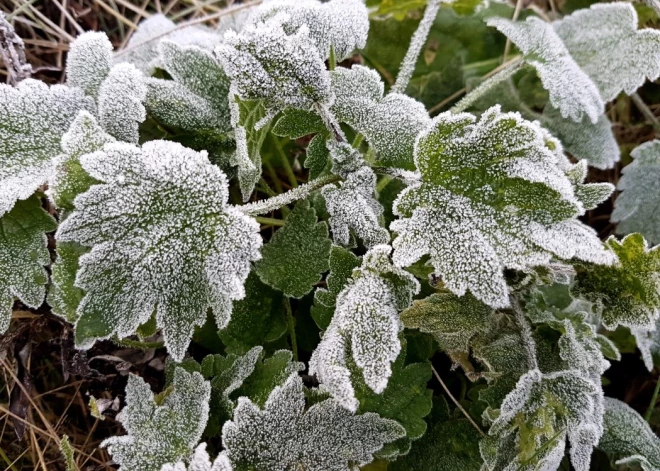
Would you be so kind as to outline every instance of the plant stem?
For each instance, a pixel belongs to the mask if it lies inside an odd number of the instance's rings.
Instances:
[[[295,330],[295,319],[293,315],[289,298],[285,296],[283,301],[287,316],[287,322],[291,343],[294,361],[298,361],[298,357],[297,340]]]
[[[485,437],[486,435],[463,407],[457,399],[453,396],[444,382],[439,375],[435,368],[431,365],[432,370],[434,375],[441,385],[445,392],[456,406],[463,414],[482,437]]]
[[[655,130],[657,136],[660,132],[660,121],[641,98],[638,93],[633,93],[630,97],[633,102],[640,111],[644,116],[651,124]]]
[[[329,69],[330,71],[334,71],[336,67],[336,55],[335,50],[333,45],[330,46],[329,61]]]
[[[290,183],[293,188],[298,187],[298,182],[292,167],[289,161],[287,156],[284,151],[281,144],[275,135],[271,135],[271,138],[277,150],[285,172]]]
[[[352,144],[352,147],[356,149],[359,148],[359,147],[363,141],[364,137],[362,133],[358,133],[355,137]]]
[[[440,0],[430,0],[426,8],[422,19],[419,24],[417,29],[413,35],[411,41],[409,48],[403,60],[395,84],[391,87],[391,92],[405,93],[406,89],[413,74],[421,50],[425,43],[436,16],[440,7]]]
[[[285,221],[278,219],[267,217],[258,216],[255,219],[257,222],[264,225],[275,226],[281,227],[285,225]]]
[[[492,76],[483,82],[475,89],[468,94],[455,105],[451,108],[451,112],[456,114],[464,111],[477,101],[495,86],[512,76],[519,70],[521,69],[524,63],[520,57],[517,57],[494,70]]]
[[[336,175],[327,175],[319,178],[299,186],[277,196],[236,207],[247,215],[256,216],[274,211],[294,202],[304,199],[314,191],[319,189],[326,185],[340,181],[340,177]]]
[[[322,119],[326,127],[333,135],[335,139],[339,142],[348,142],[338,122],[333,114],[326,105],[317,104],[315,107],[319,115]]]
[[[145,342],[128,339],[121,339],[116,336],[114,336],[112,340],[118,345],[130,348],[144,349],[144,350],[153,348],[155,349],[164,347],[164,342],[160,341],[154,342]]]
[[[656,382],[656,384],[649,407],[647,409],[644,417],[647,423],[650,423],[651,416],[656,404],[658,396],[660,392],[660,378],[658,378]]]

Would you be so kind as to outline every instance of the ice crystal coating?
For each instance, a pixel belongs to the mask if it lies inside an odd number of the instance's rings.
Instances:
[[[237,471],[256,469],[263,471],[281,471],[299,469],[314,471],[350,471],[356,464],[363,465],[372,461],[374,452],[378,451],[384,444],[405,436],[405,430],[395,421],[384,419],[373,413],[354,415],[333,399],[328,399],[305,410],[304,386],[298,374],[292,374],[283,386],[274,388],[262,410],[246,398],[240,398],[232,420],[223,426],[223,442],[227,455]]]
[[[278,109],[288,106],[305,109],[317,104],[330,104],[332,100],[330,77],[323,60],[309,35],[309,30],[305,25],[292,34],[287,34],[283,23],[289,17],[285,14],[279,14],[268,21],[246,25],[240,34],[230,31],[225,34],[225,42],[215,49],[216,54],[241,99],[248,100],[265,100],[269,108]]]
[[[108,133],[119,140],[131,143],[137,144],[139,139],[139,124],[146,119],[146,111],[143,104],[147,96],[147,88],[144,77],[132,64],[123,63],[114,66],[100,88],[99,93],[98,106],[99,122]]]
[[[438,341],[442,349],[448,352],[469,352],[469,340],[479,332],[487,331],[493,310],[468,293],[460,297],[450,293],[435,293],[425,299],[414,301],[411,307],[402,312],[401,319],[406,327],[418,329],[423,332],[432,333]]]
[[[356,365],[361,371],[367,385],[376,393],[384,392],[392,372],[391,363],[395,361],[401,350],[399,332],[404,328],[397,313],[411,304],[412,294],[419,292],[419,284],[412,275],[393,266],[388,258],[392,248],[386,245],[377,245],[365,254],[360,268],[353,271],[352,279],[337,297],[335,313],[331,323],[309,362],[310,374],[316,374],[323,388],[329,391],[346,408],[353,411],[357,410],[358,404],[351,381],[346,356],[349,350]]]
[[[337,186],[333,185],[325,186],[322,190],[323,197],[325,198],[327,210],[330,215],[330,223],[334,242],[341,245],[349,245],[351,237],[351,231],[361,239],[367,248],[389,242],[389,232],[379,224],[379,218],[383,212],[383,208],[375,198],[376,174],[360,160],[357,169],[345,173],[345,180]],[[354,152],[349,144],[339,144],[329,143],[330,153],[335,167],[343,163],[338,158],[343,155],[341,148],[347,149],[350,154]]]
[[[599,449],[623,458],[617,461],[617,465],[637,464],[645,471],[654,471],[660,468],[660,440],[647,423],[636,411],[623,402],[613,398],[605,397],[604,433],[598,444]]]
[[[502,403],[499,414],[492,424],[488,434],[500,437],[502,446],[509,448],[504,452],[511,452],[507,437],[517,433],[516,445],[517,451],[513,465],[516,469],[557,469],[564,455],[566,438],[570,441],[571,447],[570,453],[572,466],[578,471],[588,471],[593,447],[597,444],[603,432],[603,412],[599,405],[602,401],[602,389],[583,377],[579,371],[561,371],[556,373],[544,374],[537,370],[531,370],[520,378],[514,390],[509,393]]]
[[[621,171],[623,175],[618,182],[617,189],[622,192],[615,201],[615,207],[611,217],[612,222],[618,223],[617,234],[629,234],[633,232],[639,232],[652,244],[660,243],[660,201],[660,140],[655,140],[640,145],[631,152],[631,156],[635,160]]]
[[[384,85],[376,71],[355,64],[351,69],[339,68],[332,72],[332,84],[336,99],[331,109],[339,121],[346,123],[365,136],[371,146],[375,149],[381,164],[413,170],[413,148],[418,134],[429,125],[430,119],[423,104],[405,95],[397,93],[390,93],[384,96]]]
[[[47,247],[47,241],[45,233],[55,230],[57,226],[53,218],[42,209],[39,198],[34,196],[26,200],[17,201],[12,210],[0,217],[0,334],[4,334],[8,328],[10,323],[13,302],[15,297],[29,307],[37,308],[42,304],[45,294],[45,285],[48,280],[48,275],[43,266],[50,264],[50,257]]]
[[[206,450],[207,443],[200,443],[195,450],[188,467],[183,462],[179,462],[175,465],[169,464],[164,465],[159,471],[234,471],[230,461],[224,453],[219,454],[211,464],[210,456]]]
[[[520,269],[547,263],[553,254],[564,259],[576,258],[597,263],[612,263],[613,255],[605,250],[594,230],[576,220],[584,209],[566,173],[570,168],[556,140],[550,138],[536,123],[524,121],[518,113],[504,113],[496,106],[484,112],[478,122],[473,115],[444,113],[435,118],[430,126],[420,135],[415,148],[415,163],[421,174],[421,182],[412,185],[399,194],[393,206],[394,213],[402,218],[391,223],[390,229],[399,234],[394,242],[394,263],[398,266],[410,266],[429,253],[436,275],[441,275],[447,288],[461,297],[469,289],[476,298],[493,307],[507,307],[509,291],[502,272],[504,268]]]
[[[660,335],[659,322],[656,321],[655,329],[651,330],[641,328],[632,328],[631,331],[635,339],[638,348],[642,356],[645,365],[650,372],[652,372],[654,368],[654,355],[660,354]]]
[[[146,106],[150,114],[167,126],[191,132],[197,132],[205,130],[214,130],[223,134],[231,129],[230,115],[228,99],[229,81],[222,69],[210,53],[196,46],[181,46],[169,40],[163,40],[159,47],[163,68],[172,77],[173,81],[152,78],[147,81],[148,91]]]
[[[646,79],[654,82],[660,75],[660,31],[652,29],[637,30],[638,17],[634,7],[630,4],[621,2],[607,4],[596,4],[587,9],[582,9],[553,23],[553,27],[574,59],[596,84],[604,101],[613,100],[622,91],[630,95],[643,85]]]
[[[106,34],[102,32],[93,32],[89,31],[80,35],[71,43],[66,62],[67,85],[82,89],[86,95],[96,99],[101,85],[108,75],[112,66],[112,54],[113,48]]]
[[[612,266],[604,266],[581,264],[576,265],[577,275],[573,289],[574,293],[596,303],[602,311],[602,322],[605,327],[612,330],[621,325],[635,329],[654,330],[656,321],[660,315],[660,246],[650,248],[641,234],[632,234],[627,236],[620,242],[612,236],[604,244],[618,257],[618,262]]]
[[[368,11],[364,4],[361,0],[331,0],[325,4],[315,0],[276,0],[265,3],[259,7],[251,18],[251,23],[265,22],[279,14],[284,14],[289,17],[283,22],[283,26],[288,34],[293,34],[302,27],[308,27],[309,35],[324,60],[329,59],[331,46],[338,61],[348,57],[353,50],[363,48],[366,44],[369,27]]]
[[[564,119],[559,111],[551,105],[547,105],[541,118],[542,124],[556,136],[562,143],[565,149],[578,159],[584,159],[592,166],[601,169],[610,169],[620,160],[621,154],[612,130],[612,124],[604,113],[594,125],[586,116],[579,122]]]
[[[182,359],[195,325],[203,325],[208,307],[213,309],[218,327],[223,328],[230,319],[232,301],[244,297],[243,283],[250,271],[250,262],[258,259],[262,242],[258,224],[238,210],[227,205],[228,191],[226,177],[218,168],[210,164],[204,152],[198,153],[173,142],[150,141],[141,148],[125,143],[107,143],[103,151],[85,155],[81,159],[82,166],[92,177],[102,182],[75,199],[76,209],[60,227],[57,235],[58,241],[75,241],[93,249],[81,258],[76,284],[87,292],[78,309],[79,319],[76,325],[77,345],[87,349],[96,338],[130,335],[155,312],[158,326],[162,327],[168,349],[174,359]]]
[[[163,65],[159,56],[159,45],[162,40],[172,41],[182,46],[197,46],[209,51],[222,41],[222,36],[204,27],[194,26],[179,28],[170,20],[162,14],[155,14],[140,23],[138,29],[131,37],[125,48],[126,54],[122,50],[116,60],[123,62],[133,63],[137,69],[147,75],[151,75],[154,69]]]
[[[287,217],[284,227],[278,230],[268,243],[262,249],[263,258],[256,264],[256,271],[263,282],[281,291],[288,297],[301,298],[312,290],[314,286],[321,278],[321,274],[328,270],[328,261],[332,244],[328,236],[327,223],[318,221],[315,210],[311,208],[308,201],[304,200],[296,205],[294,209]]]
[[[85,97],[81,90],[73,89],[60,85],[48,86],[31,78],[21,81],[16,88],[0,83],[0,112],[4,125],[0,127],[0,216],[9,211],[17,200],[24,200],[28,198],[53,175],[53,158],[60,153],[60,140],[81,109],[94,110],[94,105],[91,99]]]
[[[550,93],[550,103],[559,110],[562,116],[577,122],[582,121],[584,114],[595,124],[604,111],[604,104],[597,87],[591,79],[575,62],[564,44],[551,25],[535,17],[530,17],[524,22],[515,22],[502,18],[491,18],[487,20],[487,24],[496,28],[510,39],[521,51],[525,57],[525,61],[536,68],[544,87]]]
[[[117,417],[127,432],[127,435],[108,438],[101,443],[101,447],[107,447],[114,461],[119,464],[119,471],[159,471],[164,464],[176,462],[191,455],[202,435],[207,421],[209,412],[210,384],[198,373],[189,373],[178,367],[174,373],[173,390],[163,398],[154,397],[149,385],[137,376],[130,374],[126,388],[126,406]]]

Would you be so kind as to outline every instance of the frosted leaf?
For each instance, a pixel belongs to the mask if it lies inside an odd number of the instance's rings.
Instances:
[[[516,469],[557,469],[564,453],[566,438],[571,442],[571,462],[576,471],[588,471],[593,447],[597,444],[603,432],[602,389],[583,377],[579,371],[561,371],[556,373],[544,374],[537,370],[531,370],[520,378],[515,389],[508,394],[500,407],[499,414],[493,422],[488,435],[505,438],[512,433],[517,433],[517,455],[513,464]],[[509,446],[504,440],[500,445]]]
[[[240,34],[230,31],[225,34],[225,42],[216,48],[215,53],[241,99],[246,100],[265,100],[269,108],[279,109],[289,106],[306,109],[316,104],[330,104],[333,99],[329,73],[310,36],[308,28],[302,27],[293,34],[287,34],[282,23],[286,19],[286,15],[278,15],[265,23],[261,22],[245,26]]]
[[[117,417],[126,431],[127,435],[108,438],[101,443],[101,447],[107,448],[114,462],[120,465],[119,471],[159,471],[164,464],[173,463],[190,456],[201,437],[207,421],[209,412],[210,384],[198,373],[189,373],[178,367],[174,374],[173,389],[165,393],[165,397],[155,397],[148,384],[139,377],[131,374],[126,387],[126,406]]]
[[[112,55],[113,47],[106,34],[102,32],[94,32],[90,31],[80,35],[71,43],[66,62],[67,85],[82,89],[86,95],[96,99],[101,85],[108,75],[112,66]]]
[[[139,126],[146,118],[146,111],[143,104],[146,100],[148,90],[144,76],[131,64],[124,63],[113,66],[107,78],[100,87],[98,105],[99,122],[107,133],[119,140],[131,143],[137,144],[139,139]]]
[[[460,297],[469,289],[476,298],[495,308],[509,306],[509,293],[503,273],[504,268],[519,269],[546,264],[553,254],[565,259],[577,258],[598,263],[611,263],[614,257],[605,250],[594,231],[576,219],[585,210],[574,192],[574,184],[565,173],[570,168],[556,140],[552,139],[535,123],[523,120],[518,113],[504,113],[496,106],[483,113],[480,120],[467,113],[439,115],[417,140],[414,162],[421,173],[421,182],[412,185],[400,193],[393,205],[393,212],[402,218],[391,223],[390,229],[399,234],[394,242],[394,263],[398,266],[410,266],[429,253],[436,274],[442,277],[446,287]]]
[[[383,212],[383,208],[375,198],[376,176],[371,168],[364,166],[347,174],[344,181],[340,182],[338,186],[330,185],[323,187],[322,194],[325,199],[327,210],[330,216],[329,220],[334,242],[345,246],[350,244],[351,232],[359,237],[367,248],[380,244],[385,244],[389,242],[389,232],[379,224],[379,218]],[[336,163],[336,153],[331,150],[331,155]]]
[[[230,320],[231,301],[244,297],[243,283],[250,271],[250,262],[258,259],[262,242],[257,222],[227,204],[228,193],[226,177],[218,168],[210,164],[204,152],[198,153],[173,142],[151,140],[141,148],[123,143],[107,143],[103,151],[85,155],[81,159],[82,166],[92,177],[104,183],[95,186],[75,200],[76,209],[59,228],[57,241],[75,241],[93,249],[82,257],[75,285],[87,291],[78,309],[79,319],[76,324],[76,342],[80,348],[89,348],[95,339],[130,335],[155,312],[158,326],[162,328],[168,350],[174,359],[182,359],[195,325],[203,325],[209,306],[213,311],[220,329]]]
[[[587,178],[588,171],[587,162],[584,159],[576,164],[566,168],[566,174],[574,188],[576,198],[580,201],[585,210],[592,210],[605,201],[611,196],[615,189],[614,185],[608,182],[596,183],[585,183]]]
[[[524,22],[514,22],[504,18],[491,18],[487,20],[487,24],[496,28],[510,39],[522,52],[527,63],[535,67],[543,85],[550,95],[550,103],[559,110],[562,116],[577,122],[581,122],[585,115],[595,124],[604,112],[604,104],[597,87],[591,79],[575,62],[564,44],[551,25],[536,17],[530,17]]]
[[[81,91],[60,85],[50,86],[32,79],[27,79],[20,82],[16,88],[4,84],[0,84],[0,113],[3,123],[0,127],[0,216],[9,211],[17,200],[24,200],[28,198],[53,175],[53,158],[61,152],[60,140],[81,109],[94,110],[94,105],[91,99],[85,97]]]
[[[250,6],[233,12],[229,14],[225,14],[218,19],[217,26],[215,31],[222,36],[228,31],[232,30],[236,32],[240,32],[258,7]]]
[[[597,304],[602,312],[602,323],[608,329],[613,330],[619,325],[635,329],[653,330],[660,315],[660,245],[649,249],[647,242],[640,234],[630,234],[620,242],[612,236],[604,244],[618,257],[618,262],[612,266],[604,266],[584,264],[575,264],[577,275],[572,289],[573,293]]]
[[[332,85],[336,97],[331,110],[339,121],[347,123],[357,131],[363,134],[377,153],[380,162],[384,165],[414,170],[413,153],[415,141],[419,133],[425,129],[431,121],[423,104],[405,95],[397,93],[390,93],[384,96],[384,86],[377,72],[366,67],[354,65],[351,69],[339,68],[332,72]]]
[[[424,332],[434,334],[442,349],[450,353],[455,352],[469,352],[469,341],[479,332],[487,331],[491,320],[493,310],[469,294],[459,297],[451,293],[435,293],[425,299],[414,301],[411,307],[401,313],[401,319],[406,328],[414,328]]]
[[[50,264],[50,257],[47,247],[47,241],[45,233],[55,230],[57,222],[41,208],[41,201],[34,195],[29,199],[18,201],[11,210],[0,218],[0,335],[5,333],[10,324],[12,308],[15,297],[30,308],[37,308],[43,303],[48,275],[43,266]]]
[[[611,101],[622,91],[630,95],[643,85],[646,79],[654,82],[660,75],[660,31],[648,28],[638,31],[638,17],[634,7],[630,4],[622,2],[616,2],[609,4],[592,5],[589,9],[582,9],[553,23],[556,33],[560,36],[571,55],[579,65],[597,85],[604,100]]]
[[[219,454],[211,464],[210,456],[206,450],[207,443],[200,443],[195,450],[188,467],[181,461],[175,465],[169,464],[164,465],[159,471],[234,471],[230,461],[224,453]]]
[[[262,250],[263,257],[255,266],[256,272],[264,283],[283,292],[287,297],[301,298],[311,291],[316,283],[320,281],[323,272],[327,271],[332,243],[328,236],[327,223],[318,221],[315,210],[310,205],[308,200],[303,200],[297,204],[292,212],[288,214],[284,227],[280,228]]]
[[[384,419],[373,413],[354,415],[333,399],[328,399],[305,410],[304,386],[298,374],[292,374],[283,386],[274,388],[262,410],[246,398],[239,398],[233,421],[227,422],[223,428],[223,444],[230,460],[237,470],[257,469],[261,471],[281,471],[297,469],[312,471],[348,471],[372,461],[374,452],[378,451],[384,444],[404,436],[405,430],[395,421]]]
[[[653,330],[633,328],[631,330],[645,365],[650,372],[652,372],[654,368],[654,361],[653,356],[660,353],[660,331],[657,320],[655,327]]]
[[[615,464],[639,464],[644,471],[655,471],[660,469],[660,440],[647,423],[636,411],[623,402],[613,398],[605,397],[604,433],[598,444],[598,448],[606,452],[622,458]]]
[[[618,223],[616,231],[620,234],[639,232],[652,244],[660,244],[660,213],[658,209],[660,202],[660,139],[642,144],[636,148],[630,153],[634,160],[621,171],[623,175],[618,182],[617,189],[622,192],[615,201],[615,207],[611,217],[612,222]]]
[[[542,124],[554,134],[563,144],[566,150],[578,159],[584,159],[592,166],[601,169],[610,169],[620,160],[620,151],[612,130],[612,125],[605,114],[601,115],[595,125],[585,116],[579,123],[563,118],[558,110],[550,105],[546,105],[541,120]]]
[[[52,266],[51,283],[48,293],[48,303],[51,307],[53,314],[61,317],[73,324],[78,318],[77,308],[84,295],[84,291],[75,286],[76,274],[80,266],[79,261],[81,256],[90,251],[86,248],[76,243],[57,241],[57,258],[55,262]]]
[[[231,129],[229,105],[228,101],[229,81],[222,69],[210,53],[196,46],[181,46],[169,40],[163,40],[159,46],[162,68],[174,79],[171,81],[153,78],[146,81],[149,88],[146,105],[150,114],[167,126],[191,132],[198,132],[204,130],[213,130],[224,134]]]
[[[399,332],[404,328],[397,313],[411,303],[413,293],[419,292],[419,284],[412,275],[391,265],[389,260],[390,246],[378,244],[365,254],[360,268],[354,270],[352,278],[337,297],[335,314],[327,330],[309,362],[309,374],[316,374],[323,388],[331,392],[340,403],[349,410],[356,410],[358,404],[350,380],[350,374],[346,364],[346,356],[350,349],[353,361],[362,372],[366,384],[376,393],[384,392],[391,374],[391,363],[395,361],[401,350]]]
[[[351,52],[356,49],[363,49],[366,43],[369,27],[369,20],[367,8],[361,0],[334,0],[324,3],[314,0],[274,0],[257,7],[255,14],[251,18],[251,23],[265,22],[279,14],[287,14],[287,19],[283,21],[283,26],[288,34],[293,34],[302,27],[308,27],[310,37],[324,61],[330,57],[330,47],[334,47],[336,59],[340,61],[350,56]]]
[[[98,125],[96,120],[88,111],[80,111],[68,130],[62,137],[61,143],[62,153],[55,158],[55,171],[49,183],[49,193],[59,209],[70,211],[74,208],[73,201],[77,195],[86,192],[95,181],[85,172],[80,163],[80,156],[101,150],[106,143],[116,141],[113,137],[104,132],[102,128]]]
[[[190,45],[197,46],[209,51],[222,41],[222,36],[205,27],[193,26],[178,29],[174,23],[162,14],[155,14],[140,23],[138,29],[131,37],[125,48],[126,54],[122,50],[115,60],[122,62],[128,62],[134,64],[137,69],[147,75],[151,75],[156,68],[163,66],[159,55],[159,43],[164,40],[172,41],[182,46]]]

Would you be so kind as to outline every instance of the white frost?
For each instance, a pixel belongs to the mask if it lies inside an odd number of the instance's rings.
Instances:
[[[146,118],[146,111],[143,104],[147,96],[147,88],[143,74],[131,64],[124,63],[113,66],[107,78],[102,84],[99,92],[98,107],[99,121],[103,128],[111,135],[121,141],[137,144],[139,139],[139,126]]]

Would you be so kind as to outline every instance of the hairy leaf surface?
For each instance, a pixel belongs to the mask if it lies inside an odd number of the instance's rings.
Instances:
[[[184,462],[179,462],[174,465],[170,464],[164,465],[159,471],[234,471],[230,461],[224,453],[219,454],[211,464],[210,456],[206,450],[207,443],[201,443],[196,448],[190,461],[189,466],[186,466]]]
[[[107,78],[102,84],[99,91],[98,106],[99,121],[106,132],[121,141],[137,144],[139,139],[139,126],[146,118],[146,111],[144,105],[147,95],[147,88],[144,75],[131,64],[124,63],[116,65],[111,69]]]
[[[108,75],[112,66],[112,56],[113,46],[105,33],[89,31],[80,35],[71,43],[66,62],[67,85],[81,89],[87,96],[97,99],[101,85]]]

